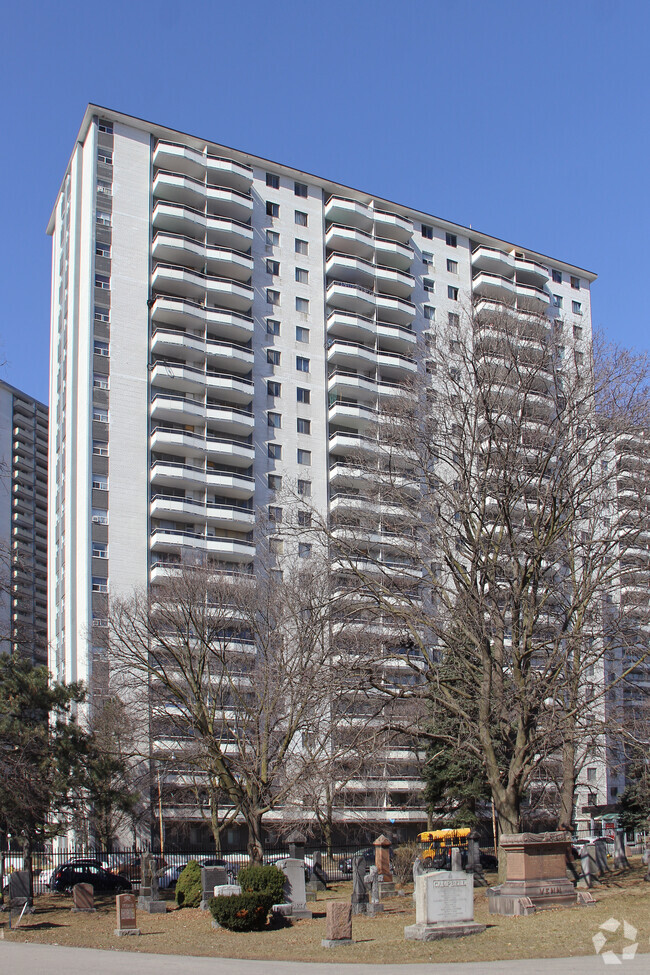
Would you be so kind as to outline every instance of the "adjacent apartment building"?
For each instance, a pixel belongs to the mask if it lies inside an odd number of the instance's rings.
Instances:
[[[0,379],[0,651],[20,652],[39,664],[47,664],[47,493],[48,407]]]
[[[429,214],[250,154],[91,104],[86,110],[48,227],[52,242],[51,392],[48,610],[51,669],[57,678],[93,682],[93,674],[103,670],[101,633],[108,597],[153,585],[190,553],[204,553],[225,572],[254,566],[253,530],[260,511],[267,515],[283,482],[292,482],[322,512],[332,511],[351,474],[344,462],[351,443],[381,402],[419,368],[415,349],[425,336],[457,319],[463,306],[480,297],[535,309],[566,323],[567,341],[578,350],[589,343],[591,272]],[[422,820],[422,811],[392,809],[389,797],[413,786],[413,782],[387,782],[385,809],[373,811],[379,821]],[[605,776],[596,800],[605,803],[609,793]]]

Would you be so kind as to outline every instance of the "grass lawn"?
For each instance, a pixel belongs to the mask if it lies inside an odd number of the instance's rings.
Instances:
[[[19,929],[9,931],[7,913],[0,914],[0,927],[6,939],[64,945],[171,954],[304,961],[384,963],[474,961],[590,955],[595,951],[591,939],[602,923],[612,917],[627,921],[638,929],[639,952],[650,952],[650,883],[643,883],[644,869],[637,860],[629,871],[613,873],[593,889],[596,906],[548,910],[526,917],[513,918],[489,915],[484,888],[475,890],[475,920],[489,925],[484,933],[460,939],[424,943],[404,940],[403,927],[415,921],[411,886],[406,888],[406,896],[395,896],[385,901],[385,912],[375,918],[353,917],[353,945],[334,949],[323,949],[320,942],[325,935],[325,912],[327,899],[350,900],[351,882],[334,884],[309,905],[314,912],[313,920],[296,921],[290,926],[254,933],[236,933],[212,929],[210,913],[187,909],[177,910],[171,901],[166,915],[137,914],[142,937],[118,938],[112,933],[116,926],[114,897],[97,897],[95,914],[71,913],[71,898],[50,893],[37,898],[35,913],[24,919]],[[610,934],[607,947],[617,951],[624,945]]]

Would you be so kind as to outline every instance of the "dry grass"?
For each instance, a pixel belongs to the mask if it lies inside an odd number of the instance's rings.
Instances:
[[[512,918],[488,915],[485,890],[475,890],[475,918],[488,926],[484,933],[462,939],[423,943],[404,940],[403,927],[415,921],[410,887],[406,888],[406,896],[396,896],[386,901],[384,913],[375,918],[353,917],[354,945],[333,949],[323,949],[320,943],[325,934],[326,899],[350,900],[351,883],[335,884],[312,905],[314,919],[294,922],[292,926],[256,933],[235,933],[212,929],[210,914],[192,910],[169,909],[166,915],[137,914],[142,936],[138,938],[118,938],[112,933],[116,925],[113,897],[99,898],[97,914],[70,913],[71,899],[57,894],[38,897],[36,911],[16,930],[9,932],[7,914],[0,915],[4,936],[13,940],[145,952],[273,960],[385,963],[476,961],[590,955],[594,951],[591,939],[601,923],[613,916],[638,928],[639,952],[649,951],[650,919],[650,884],[642,882],[643,870],[638,864],[629,871],[612,875],[594,890],[596,906],[544,911],[528,917]],[[607,947],[618,948],[615,939]]]

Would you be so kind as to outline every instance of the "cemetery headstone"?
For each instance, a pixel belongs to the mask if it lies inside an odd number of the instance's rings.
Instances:
[[[416,923],[405,927],[404,932],[406,940],[436,940],[444,938],[455,938],[482,932],[486,926],[474,922],[473,876],[462,871],[450,871],[443,870],[426,872],[416,878]]]
[[[140,935],[140,931],[137,927],[136,908],[136,896],[130,893],[122,894],[116,896],[116,904],[117,926],[114,932],[116,936]]]
[[[480,851],[478,839],[475,834],[471,833],[468,840],[467,862],[466,871],[473,873],[475,886],[487,886],[487,882],[484,876],[480,858]]]
[[[94,912],[94,889],[92,884],[84,883],[80,883],[73,886],[73,912]]]
[[[610,872],[610,868],[607,859],[607,847],[604,839],[599,838],[594,841],[593,845],[595,849],[596,861],[598,865],[600,875]]]
[[[215,886],[228,885],[228,880],[227,869],[222,866],[206,866],[201,868],[202,898],[200,904],[200,909],[205,911],[209,910],[209,901],[212,896]]]
[[[374,915],[382,912],[384,908],[380,901],[380,893],[379,874],[376,866],[373,865],[368,872],[366,884],[369,889],[369,901],[366,912],[370,915]]]
[[[454,846],[451,850],[451,872],[460,872],[463,870],[462,861],[462,854],[460,849]]]
[[[625,847],[625,834],[623,830],[616,830],[614,837],[614,865],[616,869],[629,868],[629,862],[627,858]]]
[[[320,851],[316,851],[313,856],[313,866],[311,870],[309,879],[307,883],[307,890],[314,893],[317,891],[327,890],[327,876],[322,866],[322,857]]]
[[[29,899],[29,872],[25,870],[14,870],[9,876],[9,896],[12,907],[22,907]]]
[[[500,844],[506,855],[506,882],[487,890],[489,910],[493,914],[516,915],[533,913],[540,909],[574,906],[580,902],[573,884],[567,877],[567,861],[571,843],[571,835],[563,831],[536,834],[526,833],[501,836]]]
[[[289,858],[278,864],[286,877],[284,889],[284,903],[272,906],[275,913],[287,915],[293,918],[312,918],[312,912],[306,907],[305,875],[304,860]]]
[[[329,901],[327,905],[326,924],[326,938],[321,941],[322,946],[330,948],[335,946],[348,945],[352,943],[352,905],[346,902]]]
[[[139,895],[137,905],[139,909],[148,913],[166,913],[166,903],[159,898],[158,878],[155,858],[150,852],[144,852],[141,858],[141,878]]]
[[[375,862],[380,878],[380,889],[382,894],[394,892],[395,888],[391,871],[390,864],[391,841],[386,836],[382,834],[374,841],[375,853]]]
[[[296,830],[291,833],[287,839],[287,842],[289,850],[289,857],[293,859],[304,859],[306,837],[297,830]]]
[[[365,882],[365,876],[366,872],[364,859],[360,856],[353,856],[352,861],[353,891],[351,901],[352,912],[355,914],[365,914],[366,912],[369,898]]]

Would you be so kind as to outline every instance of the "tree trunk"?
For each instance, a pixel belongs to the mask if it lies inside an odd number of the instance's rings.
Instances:
[[[218,855],[221,851],[221,840],[220,836],[221,830],[221,826],[218,813],[218,799],[214,790],[210,788],[209,799],[211,824],[211,828],[215,844],[215,850]]]
[[[566,736],[562,749],[562,780],[560,790],[560,805],[558,829],[572,831],[573,807],[576,775],[575,770],[575,747],[572,740]]]
[[[256,810],[247,812],[246,816],[246,820],[248,828],[248,839],[247,850],[250,858],[253,863],[261,864],[263,860],[262,823],[262,814]]]
[[[28,873],[28,889],[27,906],[30,911],[33,907],[33,898],[34,894],[33,887],[33,869],[32,846],[29,838],[25,838],[23,845],[23,867]]]
[[[498,819],[498,826],[500,835],[512,835],[520,832],[520,798],[515,789],[500,790],[498,797],[493,790],[493,800]],[[506,851],[499,845],[498,852],[498,874],[499,884],[506,881]]]

